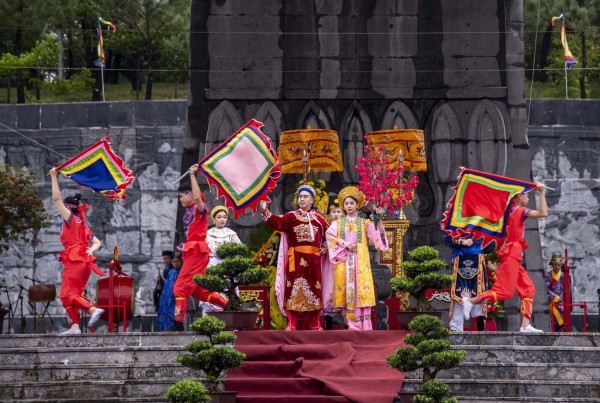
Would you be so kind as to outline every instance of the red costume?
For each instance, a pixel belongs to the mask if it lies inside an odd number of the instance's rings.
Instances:
[[[187,300],[192,295],[199,300],[208,302],[223,306],[227,305],[227,300],[217,293],[211,292],[197,285],[193,280],[194,275],[204,274],[209,262],[209,256],[210,250],[206,241],[206,236],[208,228],[208,212],[205,207],[204,211],[200,212],[194,203],[186,208],[186,216],[191,216],[191,223],[187,223],[186,240],[183,250],[183,265],[174,285],[173,292],[175,299],[175,322],[184,322],[187,308]]]
[[[276,292],[281,309],[287,311],[290,329],[296,329],[297,311],[311,312],[311,326],[315,329],[319,327],[319,311],[323,309],[322,294],[322,262],[323,258],[320,254],[320,248],[325,240],[326,231],[329,226],[325,218],[319,213],[315,211],[307,212],[296,210],[280,216],[272,215],[266,217],[266,224],[271,228],[286,234],[285,240],[282,236],[282,246],[287,249],[279,254],[285,254],[278,265],[278,284],[276,284]]]
[[[72,214],[67,221],[63,221],[60,239],[65,249],[60,255],[60,260],[64,267],[61,286],[60,298],[72,323],[75,324],[80,324],[80,309],[89,310],[93,305],[90,300],[86,298],[82,295],[85,289],[92,270],[101,275],[105,274],[94,264],[97,259],[93,256],[87,253],[88,246],[93,237],[93,232],[86,226],[84,210],[89,207],[85,205],[78,207],[79,215]]]
[[[521,264],[523,256],[523,252],[528,246],[524,239],[524,223],[526,208],[518,206],[513,206],[507,221],[507,235],[505,243],[498,254],[501,261],[496,272],[496,277],[493,287],[489,290],[480,294],[476,298],[476,303],[481,303],[489,300],[496,301],[500,301],[510,299],[514,295],[515,287],[521,300],[520,315],[531,319],[533,300],[535,293],[535,287],[528,274]]]

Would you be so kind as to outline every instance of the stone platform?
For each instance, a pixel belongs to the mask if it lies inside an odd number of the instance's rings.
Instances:
[[[450,335],[453,348],[467,350],[467,357],[460,367],[440,372],[438,378],[449,384],[452,393],[462,402],[600,402],[600,333],[549,333],[525,335],[511,332],[461,332]],[[418,371],[407,374],[403,384],[402,392],[411,392],[418,389],[422,375]]]
[[[177,364],[175,358],[187,343],[200,337],[190,332],[169,334],[163,333],[85,334],[72,336],[50,335],[0,335],[0,402],[73,402],[80,401],[121,402],[164,402],[167,388],[182,379],[201,379],[201,375]],[[468,356],[460,367],[440,373],[438,377],[449,384],[454,395],[462,402],[600,402],[600,333],[574,334],[549,333],[526,335],[508,332],[452,333],[451,340],[454,348],[467,350]],[[418,388],[420,377],[418,371],[406,374],[401,391],[411,392]]]

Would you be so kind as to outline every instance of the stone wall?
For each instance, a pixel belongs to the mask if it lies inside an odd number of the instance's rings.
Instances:
[[[543,182],[557,191],[547,191],[549,217],[540,223],[540,237],[544,268],[548,269],[548,263],[552,253],[562,253],[566,247],[576,269],[573,274],[572,281],[574,292],[574,302],[588,301],[588,313],[597,314],[600,289],[600,113],[600,101],[533,100],[530,114],[528,136],[531,147],[533,177]],[[575,313],[581,313],[581,309],[575,309]],[[597,318],[591,317],[594,322]]]
[[[178,206],[177,185],[173,184],[181,169],[181,159],[186,117],[186,102],[161,102],[126,102],[0,106],[0,164],[31,168],[39,182],[40,195],[47,210],[53,217],[50,227],[41,231],[35,238],[35,243],[28,245],[14,244],[0,255],[0,274],[6,281],[9,291],[8,296],[14,305],[21,283],[27,288],[31,283],[23,277],[28,275],[43,283],[55,284],[59,289],[62,269],[56,258],[62,249],[59,238],[61,221],[51,200],[51,186],[47,171],[66,160],[62,155],[69,158],[108,135],[115,151],[135,173],[136,179],[126,193],[127,200],[118,204],[86,189],[79,188],[63,176],[59,180],[63,196],[80,192],[91,207],[88,213],[90,227],[104,245],[97,255],[104,269],[111,258],[114,246],[118,246],[124,270],[135,278],[137,287],[135,315],[153,314],[152,296],[158,270],[162,265],[161,250],[172,248],[175,242],[175,223]],[[88,297],[95,301],[97,276],[92,274],[88,289]],[[64,310],[58,299],[50,308],[50,314],[64,314]],[[5,306],[9,306],[5,290],[0,288],[0,301]],[[19,132],[7,130],[6,126]]]

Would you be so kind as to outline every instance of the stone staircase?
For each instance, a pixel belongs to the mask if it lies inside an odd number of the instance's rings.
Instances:
[[[0,335],[0,402],[165,402],[166,390],[177,381],[183,379],[199,379],[200,374],[178,365],[174,359],[187,343],[200,338],[192,333],[134,333],[118,334],[86,334],[70,336],[52,335]],[[460,402],[600,402],[600,333],[578,334],[549,333],[525,335],[507,332],[466,332],[451,334],[451,340],[455,348],[467,350],[468,356],[460,367],[440,373],[438,378],[444,379]],[[413,392],[418,389],[421,377],[419,372],[407,373],[402,386],[402,392]]]
[[[187,343],[200,337],[191,333],[168,333],[87,334],[63,336],[59,335],[0,335],[0,402],[81,402],[85,401],[114,402],[166,402],[166,390],[178,380],[187,379],[199,379],[200,374],[177,364],[175,358]]]
[[[600,402],[600,333],[550,333],[525,335],[511,332],[465,332],[451,334],[451,341],[454,348],[466,350],[469,354],[460,367],[440,372],[438,379],[444,380],[450,387],[453,394],[461,402]],[[407,373],[401,392],[413,392],[418,389],[422,378],[420,371]]]

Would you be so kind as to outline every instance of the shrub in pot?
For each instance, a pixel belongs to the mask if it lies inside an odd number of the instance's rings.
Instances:
[[[407,292],[416,300],[416,310],[421,312],[426,311],[431,311],[431,306],[425,295],[425,291],[430,288],[439,289],[449,287],[452,283],[454,277],[450,274],[442,274],[438,272],[447,267],[447,263],[439,259],[439,252],[434,248],[430,246],[420,246],[408,252],[409,259],[402,263],[403,277],[393,278],[390,280],[391,287],[396,293]]]
[[[194,281],[202,287],[208,290],[215,292],[224,293],[228,299],[228,303],[224,310],[227,311],[242,311],[241,301],[236,292],[236,288],[241,285],[267,284],[269,273],[267,269],[261,268],[252,258],[252,253],[246,245],[234,243],[226,243],[217,248],[216,253],[218,257],[222,259],[222,262],[206,269],[205,275],[198,275],[194,276]]]
[[[187,380],[181,380],[167,390],[167,397],[170,402],[175,403],[207,403],[211,401],[211,398],[203,384],[199,381]]]
[[[422,315],[412,320],[408,328],[416,333],[405,336],[404,342],[410,346],[399,347],[395,353],[387,356],[387,361],[390,366],[403,372],[408,372],[423,369],[423,378],[419,393],[413,400],[417,403],[453,403],[458,401],[454,398],[449,396],[449,389],[447,385],[435,379],[440,371],[458,366],[467,354],[465,350],[452,350],[450,343],[447,339],[450,332],[443,324],[439,318],[429,315]]]
[[[212,316],[206,316],[196,320],[190,327],[196,334],[206,336],[208,340],[201,340],[190,342],[185,348],[190,352],[177,355],[177,361],[184,366],[194,369],[201,370],[206,375],[206,381],[203,382],[209,393],[219,392],[223,392],[223,382],[226,370],[234,368],[240,367],[246,356],[232,347],[236,337],[233,333],[227,332],[222,332],[225,326],[224,322]]]

